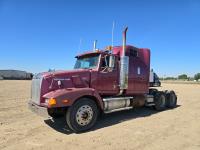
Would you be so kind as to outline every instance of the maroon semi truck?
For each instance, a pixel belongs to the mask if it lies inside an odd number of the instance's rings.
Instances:
[[[159,91],[155,89],[151,89],[149,86],[150,60],[150,50],[145,48],[137,48],[126,44],[126,35],[127,27],[123,33],[123,45],[113,47],[109,50],[97,50],[96,48],[92,51],[76,56],[77,60],[75,64],[74,70],[68,71],[60,71],[41,73],[34,76],[32,82],[31,100],[29,102],[29,108],[36,113],[44,116],[48,115],[54,118],[64,115],[66,119],[66,122],[71,129],[76,132],[79,132],[87,130],[93,127],[100,113],[108,113],[127,109],[131,109],[135,107],[150,106],[159,111],[169,108],[175,108],[177,101],[177,97],[174,91]]]

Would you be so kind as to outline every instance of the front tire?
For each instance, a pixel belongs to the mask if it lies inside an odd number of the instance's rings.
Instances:
[[[75,132],[82,132],[88,130],[93,127],[97,120],[99,112],[96,103],[92,100],[88,98],[81,98],[76,102],[67,110],[66,115],[66,120],[69,127],[69,128]]]

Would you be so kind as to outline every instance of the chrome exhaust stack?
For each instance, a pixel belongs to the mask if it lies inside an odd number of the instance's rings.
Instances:
[[[122,54],[120,60],[120,91],[118,95],[122,95],[124,91],[124,90],[128,88],[128,80],[129,64],[129,57],[127,56],[125,56],[126,48],[126,33],[128,29],[128,28],[127,26],[123,32],[123,45]]]

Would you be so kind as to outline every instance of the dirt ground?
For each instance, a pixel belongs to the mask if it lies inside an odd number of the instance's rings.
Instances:
[[[55,123],[50,119],[45,119],[34,114],[27,109],[27,102],[30,96],[30,81],[0,81],[0,149],[27,150],[43,149],[48,150],[71,149],[75,150],[78,149],[82,150],[87,149],[106,149],[123,150],[127,149],[138,150],[200,150],[200,85],[184,84],[172,84],[164,83],[162,89],[171,89],[175,90],[178,96],[178,104],[177,108],[160,112],[157,112],[151,109],[143,108],[109,114],[101,117],[96,126],[90,131],[80,134],[75,134],[70,132],[64,123],[64,118],[59,119],[57,123]]]

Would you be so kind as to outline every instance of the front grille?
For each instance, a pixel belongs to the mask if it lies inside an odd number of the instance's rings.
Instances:
[[[32,80],[31,95],[31,101],[39,105],[40,104],[41,86],[42,78],[37,76],[35,76]]]

